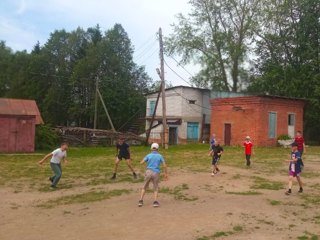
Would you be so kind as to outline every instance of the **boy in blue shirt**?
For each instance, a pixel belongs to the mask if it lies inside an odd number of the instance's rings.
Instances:
[[[302,183],[300,176],[302,163],[300,151],[299,153],[298,148],[297,142],[296,144],[295,142],[291,144],[292,148],[291,156],[291,160],[288,160],[289,164],[289,176],[288,189],[285,193],[286,195],[290,195],[292,192],[291,187],[292,189],[292,185],[293,179],[295,176],[299,184],[300,188],[298,192],[301,193],[303,192]]]
[[[145,193],[145,192],[148,187],[150,182],[153,182],[154,198],[153,207],[159,207],[159,203],[157,199],[158,197],[158,186],[160,179],[160,165],[163,164],[165,175],[165,180],[167,180],[168,179],[167,168],[165,161],[161,154],[158,153],[159,145],[156,143],[152,143],[151,148],[152,152],[146,156],[145,157],[140,163],[141,164],[147,163],[147,169],[145,175],[144,185],[142,191],[141,189],[141,194],[138,206],[141,207],[143,206],[143,200]]]

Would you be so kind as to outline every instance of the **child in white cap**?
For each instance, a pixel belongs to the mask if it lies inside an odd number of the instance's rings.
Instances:
[[[158,186],[160,179],[160,165],[163,164],[165,176],[165,180],[167,180],[168,176],[167,171],[167,167],[164,159],[162,155],[158,153],[159,145],[156,143],[152,143],[151,148],[152,152],[147,155],[140,163],[141,164],[147,163],[147,169],[145,174],[144,185],[141,191],[141,195],[138,204],[139,208],[143,206],[143,199],[150,182],[153,182],[154,198],[153,207],[159,207],[159,203],[157,199],[158,197]]]

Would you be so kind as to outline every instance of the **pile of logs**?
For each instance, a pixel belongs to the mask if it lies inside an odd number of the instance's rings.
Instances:
[[[123,138],[131,145],[138,145],[145,142],[145,138],[144,138],[132,133],[115,132],[111,130],[94,129],[77,127],[64,127],[60,126],[55,128],[55,130],[63,140],[73,146],[110,146],[115,145],[118,138]]]

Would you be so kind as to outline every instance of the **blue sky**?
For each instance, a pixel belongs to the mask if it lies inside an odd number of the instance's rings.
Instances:
[[[74,30],[79,26],[85,29],[99,24],[103,31],[110,29],[116,23],[120,23],[126,30],[136,50],[135,55],[135,62],[140,65],[145,65],[148,73],[153,79],[157,80],[158,78],[155,68],[159,67],[158,46],[156,39],[156,33],[161,26],[164,36],[169,34],[173,29],[169,25],[176,21],[175,15],[179,13],[187,14],[190,8],[187,0],[0,0],[0,40],[4,40],[8,46],[14,50],[25,50],[30,51],[38,40],[42,46],[49,37],[51,32],[58,29]],[[190,74],[180,67],[177,64],[173,59],[167,57],[165,62],[185,80],[190,79]],[[168,68],[166,66],[166,80],[174,85],[188,85],[182,80]],[[196,71],[196,67],[190,65],[185,67],[192,74]],[[180,59],[177,55],[175,58]]]

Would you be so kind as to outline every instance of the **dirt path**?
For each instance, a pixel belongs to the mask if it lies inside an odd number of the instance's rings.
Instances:
[[[11,188],[0,188],[1,201],[0,210],[0,240],[54,240],[58,239],[79,240],[93,239],[98,240],[113,239],[134,240],[138,239],[169,240],[193,240],[206,236],[215,236],[220,239],[295,239],[299,236],[320,235],[320,213],[319,204],[311,207],[303,205],[305,203],[295,190],[291,196],[284,196],[284,189],[277,190],[251,189],[254,169],[236,169],[229,167],[223,167],[223,172],[213,178],[207,173],[172,170],[170,180],[162,183],[162,187],[172,188],[184,186],[179,192],[170,194],[164,193],[160,195],[161,208],[156,209],[152,207],[152,193],[146,195],[145,204],[141,209],[137,207],[140,183],[119,183],[99,185],[93,188],[101,190],[130,189],[131,193],[96,202],[65,205],[59,205],[49,209],[37,207],[38,204],[63,196],[91,191],[92,187],[77,187],[50,192],[23,191],[16,194]],[[306,184],[305,190],[307,195],[317,181],[310,178],[304,180]],[[286,176],[271,176],[272,181],[283,181],[285,188]],[[174,199],[180,194],[185,200]],[[260,193],[260,195],[251,195],[253,191]],[[268,178],[269,176],[259,175],[259,177]],[[316,189],[319,196],[320,190]]]

